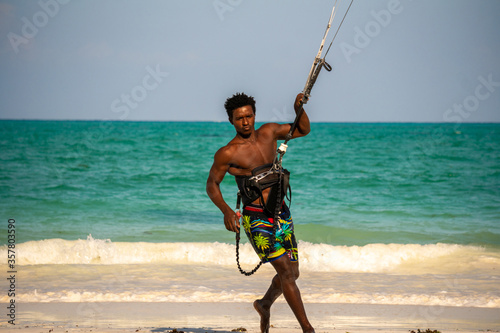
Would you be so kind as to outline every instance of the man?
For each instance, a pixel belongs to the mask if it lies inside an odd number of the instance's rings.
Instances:
[[[255,250],[263,262],[270,262],[277,272],[273,279],[269,288],[263,298],[254,302],[254,307],[261,317],[260,326],[262,332],[269,332],[270,322],[270,308],[275,301],[282,293],[300,324],[304,333],[315,332],[307,318],[299,290],[295,282],[299,275],[298,256],[292,221],[288,207],[283,203],[280,210],[279,221],[274,221],[274,215],[266,207],[272,188],[263,189],[258,198],[243,198],[243,218],[245,230]],[[291,128],[291,124],[266,123],[256,130],[254,126],[255,122],[255,99],[242,93],[238,93],[226,100],[225,106],[229,120],[236,130],[236,135],[228,144],[217,151],[207,181],[206,189],[210,198],[224,215],[224,223],[227,230],[234,232],[239,232],[239,218],[230,206],[224,201],[219,186],[227,172],[239,179],[248,179],[254,169],[273,162],[275,158],[277,147],[277,140],[283,140]],[[292,138],[302,137],[310,133],[310,124],[307,114],[303,112],[294,131]],[[300,102],[303,95],[299,93],[295,99],[294,108],[297,114],[300,110]]]

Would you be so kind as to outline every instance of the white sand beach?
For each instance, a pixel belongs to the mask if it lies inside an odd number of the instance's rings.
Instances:
[[[26,332],[30,333],[47,332],[57,333],[62,332],[110,332],[171,332],[175,330],[187,333],[227,333],[243,327],[248,332],[259,332],[259,318],[250,303],[181,303],[95,302],[91,303],[61,302],[39,303],[20,303],[16,309],[16,326],[3,322],[0,326],[0,332]],[[442,333],[455,332],[500,332],[500,308],[487,308],[428,306],[313,303],[306,305],[309,317],[317,332],[343,332],[357,333],[380,332],[402,332],[436,330]],[[302,332],[286,303],[278,301],[272,311],[271,332],[282,333],[297,333]]]

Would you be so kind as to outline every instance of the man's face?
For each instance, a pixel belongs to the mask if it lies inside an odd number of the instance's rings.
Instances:
[[[248,137],[254,131],[255,115],[251,106],[247,105],[236,109],[233,112],[231,122],[234,126],[237,132],[244,137]]]

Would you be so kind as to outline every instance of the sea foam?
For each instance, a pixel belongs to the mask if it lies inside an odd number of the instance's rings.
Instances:
[[[447,273],[474,271],[500,266],[500,253],[487,250],[481,247],[452,244],[370,244],[363,246],[337,246],[325,244],[316,244],[299,241],[299,253],[302,270],[318,272],[401,273],[418,274],[442,272]],[[191,243],[187,242],[171,243],[114,242],[110,240],[94,239],[90,234],[86,239],[74,240],[52,239],[22,243],[16,246],[18,265],[92,264],[97,265],[132,264],[160,264],[181,265],[198,264],[228,266],[235,264],[235,245],[224,243]],[[250,244],[246,243],[240,247],[240,262],[244,265],[254,265],[258,260]],[[7,255],[0,255],[1,263],[6,263]],[[6,253],[8,248],[4,245],[0,250]]]

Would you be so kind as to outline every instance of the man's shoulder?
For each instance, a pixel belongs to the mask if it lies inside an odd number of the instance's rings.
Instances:
[[[269,123],[265,123],[260,126],[256,131],[258,135],[273,136],[274,136],[276,132],[280,125],[276,123],[271,122]]]
[[[230,158],[237,148],[238,145],[233,139],[224,146],[223,146],[217,150],[216,154],[215,152],[215,157],[225,159]]]
[[[271,122],[269,122],[261,125],[257,131],[274,131],[277,127],[281,126],[277,123]]]

